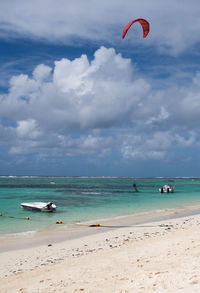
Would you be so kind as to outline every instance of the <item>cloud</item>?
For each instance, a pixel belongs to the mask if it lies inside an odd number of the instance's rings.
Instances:
[[[3,146],[11,146],[13,144],[17,137],[16,132],[16,131],[13,127],[5,126],[4,126],[0,124],[0,147]]]
[[[81,135],[79,138],[75,139],[63,137],[64,145],[66,146],[67,156],[85,156],[83,155],[90,156],[94,156],[98,158],[104,157],[110,153],[112,149],[113,140],[112,137],[103,137],[97,136],[92,133],[90,134],[85,136]]]
[[[74,60],[64,59],[55,62],[55,66],[52,70],[51,81],[49,76],[51,69],[40,64],[34,71],[32,77],[22,74],[12,77],[10,81],[10,87],[8,95],[2,99],[0,113],[13,117],[16,121],[23,120],[32,119],[46,125],[45,127],[61,128],[63,130],[72,129],[86,129],[110,127],[119,124],[126,124],[131,122],[136,109],[135,105],[141,100],[145,100],[148,96],[150,85],[143,79],[133,74],[131,63],[129,59],[124,58],[113,49],[108,49],[102,47],[95,52],[94,60],[90,63],[85,55]],[[47,72],[49,80],[43,79]]]
[[[1,4],[0,16],[1,24],[0,36],[4,38],[16,38],[16,36],[37,39],[37,38],[51,42],[61,42],[66,44],[79,43],[80,39],[87,42],[88,40],[101,43],[105,42],[111,46],[118,44],[125,45],[121,38],[122,30],[126,23],[135,18],[142,17],[147,19],[150,23],[151,31],[148,40],[148,45],[156,45],[160,50],[166,54],[172,54],[176,55],[199,42],[200,20],[199,21],[200,6],[198,0],[193,0],[190,3],[186,0],[181,0],[181,5],[177,2],[171,0],[164,2],[160,6],[160,0],[151,1],[147,0],[137,1],[127,0],[125,4],[123,0],[100,1],[94,0],[77,1],[71,2],[69,6],[65,0],[60,0],[58,5],[57,1],[50,0],[36,1],[29,1],[23,0],[14,2],[9,0]],[[140,26],[135,25],[134,29],[127,36],[126,41],[126,45],[138,41],[135,37],[141,30]]]
[[[16,130],[18,137],[23,138],[36,139],[42,134],[40,130],[38,129],[36,121],[31,119],[27,119],[26,121],[18,121],[17,124]]]
[[[121,152],[124,158],[128,159],[132,159],[137,161],[144,160],[159,160],[168,161],[172,160],[176,161],[176,149],[182,150],[195,147],[198,148],[199,146],[199,133],[192,131],[186,132],[184,133],[180,128],[177,132],[177,129],[171,129],[167,131],[157,131],[145,134],[143,132],[142,135],[136,134],[130,134],[122,136],[120,140],[124,142],[121,145]]]
[[[52,69],[50,67],[43,64],[41,64],[37,66],[33,72],[33,77],[35,80],[44,81],[49,78]]]
[[[90,61],[85,54],[73,60],[65,58],[55,61],[54,66],[50,67],[40,63],[33,71],[32,75],[22,74],[11,77],[8,93],[0,96],[0,116],[7,118],[4,122],[3,118],[0,125],[1,145],[9,147],[10,155],[25,155],[32,154],[36,156],[93,157],[101,159],[114,153],[126,160],[150,159],[157,160],[173,158],[173,153],[177,149],[186,149],[190,147],[199,147],[199,118],[200,100],[199,96],[200,84],[200,74],[198,73],[193,77],[193,81],[188,87],[174,86],[172,88],[156,90],[156,80],[148,81],[136,71],[130,60],[117,53],[113,48],[100,47],[94,54],[94,59]],[[13,123],[7,126],[6,121],[11,121]]]

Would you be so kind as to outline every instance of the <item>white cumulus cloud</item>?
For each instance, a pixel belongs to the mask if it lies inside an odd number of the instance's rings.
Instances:
[[[192,83],[188,87],[178,86],[163,90],[156,90],[154,79],[149,81],[137,73],[130,60],[117,53],[113,48],[100,47],[95,53],[93,60],[89,61],[85,54],[73,60],[65,58],[55,61],[53,68],[40,63],[33,71],[32,75],[20,74],[11,78],[8,93],[0,96],[0,115],[9,121],[9,125],[2,123],[0,128],[1,140],[1,145],[8,145],[11,154],[37,154],[41,156],[56,154],[63,156],[93,156],[97,158],[101,158],[114,152],[126,159],[164,159],[177,148],[187,148],[192,146],[199,147],[200,100],[199,95],[200,89],[199,74],[194,75]]]

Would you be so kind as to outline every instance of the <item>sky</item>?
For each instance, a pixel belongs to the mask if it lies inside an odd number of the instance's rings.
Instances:
[[[156,0],[100,0],[33,0],[0,0],[0,175],[68,176],[171,177],[200,177],[200,4],[199,0],[170,0],[166,1]],[[150,33],[144,40],[140,23],[133,24],[123,40],[122,33],[124,27],[130,20],[144,17],[150,24]]]

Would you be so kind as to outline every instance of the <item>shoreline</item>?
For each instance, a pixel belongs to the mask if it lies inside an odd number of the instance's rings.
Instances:
[[[200,289],[199,274],[200,248],[200,214],[196,208],[196,214],[185,215],[180,210],[164,216],[169,217],[161,220],[155,218],[151,222],[149,218],[142,222],[133,224],[133,218],[121,218],[119,227],[113,219],[105,222],[99,227],[78,226],[68,230],[62,229],[54,233],[59,238],[55,239],[49,238],[49,233],[43,234],[43,242],[40,238],[42,234],[38,233],[37,237],[21,237],[21,242],[15,237],[11,237],[11,249],[0,251],[1,258],[0,271],[0,291],[4,293],[59,292],[93,292],[97,293],[139,292],[196,292]],[[80,228],[84,228],[84,233],[80,235]],[[58,236],[61,231],[64,238]],[[33,238],[40,240],[34,243]],[[1,240],[0,247],[4,245]],[[192,213],[192,210],[186,211]]]
[[[74,224],[65,225],[65,224],[56,226],[49,229],[44,229],[36,231],[30,231],[12,234],[6,234],[0,235],[0,253],[6,252],[8,251],[25,249],[29,247],[34,247],[51,244],[55,244],[84,237],[106,232],[118,229],[136,227],[134,226],[163,221],[192,216],[200,214],[200,206],[189,206],[184,208],[173,209],[157,210],[153,211],[134,214],[94,220],[82,222],[78,222]],[[96,223],[100,227],[91,227],[89,226]]]

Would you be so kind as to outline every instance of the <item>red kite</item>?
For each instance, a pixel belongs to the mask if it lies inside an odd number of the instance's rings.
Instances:
[[[132,25],[133,23],[138,22],[142,25],[143,31],[143,38],[146,38],[149,32],[149,23],[144,19],[136,19],[134,20],[129,22],[125,27],[123,31],[122,38],[124,38],[125,37],[127,32]]]

